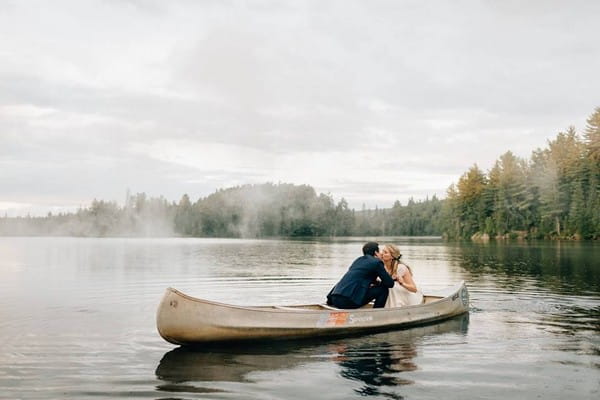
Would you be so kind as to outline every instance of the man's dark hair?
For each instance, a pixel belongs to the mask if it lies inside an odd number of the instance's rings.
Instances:
[[[363,246],[362,250],[364,255],[369,255],[374,256],[376,251],[377,253],[379,250],[379,244],[376,242],[368,242]]]

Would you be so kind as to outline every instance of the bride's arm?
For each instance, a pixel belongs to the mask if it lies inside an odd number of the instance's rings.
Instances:
[[[407,267],[405,274],[402,276],[398,276],[397,280],[399,284],[411,292],[415,293],[417,292],[417,288],[415,283],[412,277],[410,270],[409,271]]]

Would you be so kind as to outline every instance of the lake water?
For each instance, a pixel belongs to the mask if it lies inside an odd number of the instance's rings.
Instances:
[[[350,338],[208,348],[194,352],[166,343],[155,330],[155,311],[166,287],[171,286],[196,297],[243,305],[321,303],[326,293],[359,254],[365,238],[310,241],[293,240],[21,238],[0,238],[0,398],[5,399],[328,399],[371,398],[412,399],[600,399],[600,243],[561,243],[557,242],[468,244],[446,243],[436,238],[377,238],[381,242],[398,243],[419,284],[426,292],[440,289],[465,279],[471,294],[470,315],[428,326]]]

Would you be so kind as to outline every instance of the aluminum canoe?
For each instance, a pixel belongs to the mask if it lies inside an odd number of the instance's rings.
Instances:
[[[469,293],[464,281],[437,294],[425,294],[423,304],[392,308],[372,308],[372,303],[354,310],[338,309],[322,304],[279,306],[243,306],[226,304],[192,297],[172,288],[167,288],[157,310],[157,328],[160,335],[169,342],[179,345],[193,345],[214,342],[308,338],[314,337],[337,336],[396,329],[431,323],[443,320],[468,312],[469,306]]]

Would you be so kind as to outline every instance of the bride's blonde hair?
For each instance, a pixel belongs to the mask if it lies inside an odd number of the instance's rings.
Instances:
[[[398,266],[400,262],[402,255],[398,247],[392,244],[387,244],[386,243],[385,248],[389,250],[390,254],[392,255],[392,259],[391,270],[390,275],[393,275],[397,273]],[[412,276],[412,271],[411,269],[407,264],[403,263],[409,270]]]

